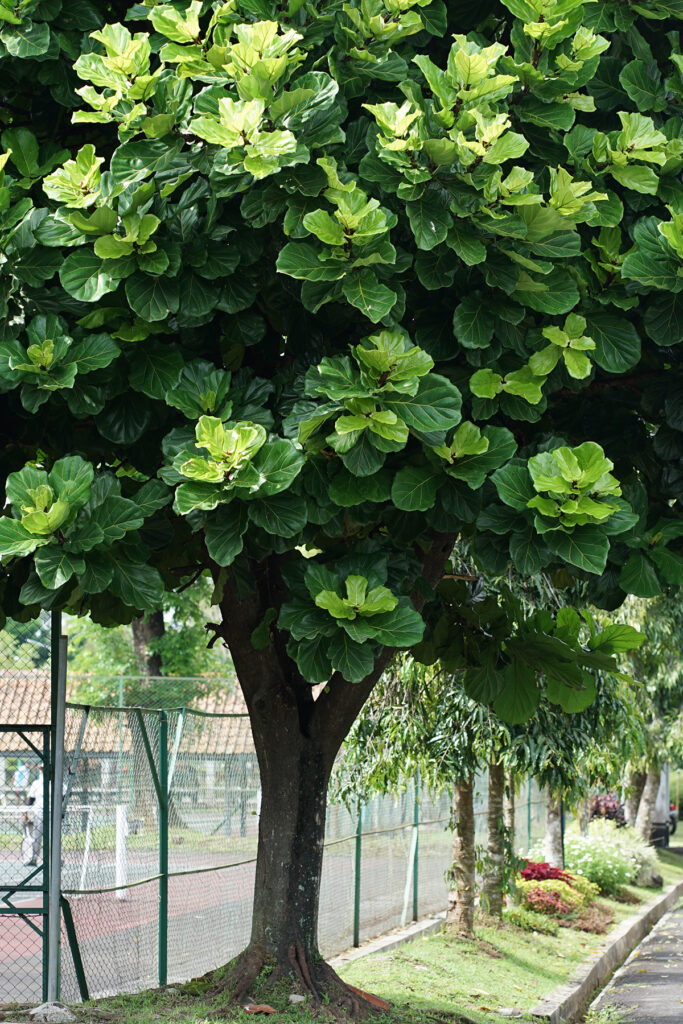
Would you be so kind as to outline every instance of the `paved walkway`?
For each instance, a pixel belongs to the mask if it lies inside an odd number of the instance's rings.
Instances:
[[[677,908],[665,915],[631,955],[593,1005],[596,1009],[615,1005],[620,1011],[619,1024],[681,1024],[683,1020],[683,902]]]

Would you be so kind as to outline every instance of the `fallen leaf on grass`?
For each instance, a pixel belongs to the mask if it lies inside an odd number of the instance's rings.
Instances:
[[[254,1013],[273,1014],[277,1012],[274,1008],[266,1004],[242,1004],[241,1007],[246,1013]]]
[[[368,1001],[372,1005],[385,1010],[390,1010],[391,1008],[390,1004],[376,995],[364,991],[354,986],[347,983],[348,988]]]

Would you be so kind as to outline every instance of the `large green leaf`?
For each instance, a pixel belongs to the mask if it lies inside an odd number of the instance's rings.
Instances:
[[[319,635],[309,638],[305,638],[288,646],[288,653],[295,658],[299,669],[304,678],[311,683],[319,683],[326,682],[332,674],[332,665],[329,653],[330,639],[325,635]]]
[[[401,598],[395,609],[391,611],[372,616],[368,620],[368,625],[372,628],[375,638],[381,643],[390,647],[410,647],[420,642],[424,634],[425,624],[421,617],[407,598]]]
[[[544,539],[549,548],[562,559],[586,572],[601,575],[604,571],[609,550],[609,539],[597,527],[576,527],[572,533],[565,533],[560,530],[555,530],[544,535]]]
[[[76,507],[83,505],[88,499],[94,477],[94,469],[91,463],[78,456],[68,456],[56,462],[49,474],[49,480],[51,485],[61,499]]]
[[[638,364],[641,354],[641,340],[633,324],[628,320],[608,310],[595,310],[585,314],[587,324],[585,333],[595,341],[594,359],[600,367],[612,373],[622,373]]]
[[[439,433],[447,431],[457,426],[461,418],[460,412],[462,400],[459,390],[447,378],[431,373],[421,379],[418,390],[415,396],[397,394],[386,397],[383,401],[384,406],[397,414],[410,429],[422,433]]]
[[[358,440],[348,451],[344,452],[341,456],[344,467],[355,476],[364,478],[376,474],[381,468],[385,459],[385,454],[377,449],[371,439],[370,431],[364,431]]]
[[[82,556],[66,551],[64,547],[56,543],[52,543],[38,550],[34,557],[36,571],[43,585],[49,589],[57,589],[69,580],[74,574],[78,575],[85,570],[85,563]]]
[[[375,273],[371,270],[355,271],[345,278],[341,289],[349,303],[359,309],[372,323],[377,323],[388,314],[397,301],[397,295],[385,285],[379,282]]]
[[[484,427],[482,434],[489,442],[487,449],[484,453],[465,455],[455,460],[448,468],[448,474],[465,481],[473,490],[480,488],[487,476],[513,456],[517,448],[516,442],[512,433],[504,427]]]
[[[333,637],[328,642],[327,650],[332,668],[341,674],[344,679],[351,683],[360,682],[372,671],[374,664],[374,657],[372,645],[368,643],[360,644],[350,638],[343,629],[338,629]]]
[[[449,232],[447,241],[450,248],[452,248],[460,259],[469,266],[482,263],[486,260],[487,250],[483,241],[467,221],[458,218]]]
[[[159,321],[165,319],[169,314],[177,312],[179,307],[179,292],[177,280],[165,276],[155,277],[149,276],[142,273],[136,273],[126,281],[126,295],[132,309],[143,321]]]
[[[238,501],[233,501],[229,506],[218,509],[215,514],[208,517],[205,532],[205,539],[207,550],[210,556],[218,565],[225,566],[230,565],[243,549],[243,536],[248,526],[248,507],[245,503]]]
[[[168,392],[177,387],[184,365],[183,356],[178,349],[170,345],[147,344],[135,348],[130,359],[131,367],[129,379],[132,388],[158,400],[163,400]]]
[[[615,623],[604,626],[599,632],[588,641],[588,645],[591,650],[603,651],[608,654],[623,653],[639,648],[646,642],[646,635],[633,627],[628,625]]]
[[[551,558],[550,553],[545,543],[535,532],[532,527],[528,527],[525,531],[512,533],[509,544],[510,554],[514,568],[523,575],[530,576],[536,574],[547,565]]]
[[[42,544],[46,544],[50,538],[35,536],[28,532],[19,521],[3,515],[0,519],[0,556],[20,556],[29,554]]]
[[[493,703],[493,709],[496,715],[503,721],[509,724],[520,724],[529,720],[536,710],[540,702],[540,692],[534,671],[516,660],[503,672],[504,682],[504,687]]]
[[[456,339],[462,345],[468,348],[485,348],[491,341],[493,336],[494,318],[489,304],[482,299],[474,296],[465,298],[457,307],[453,316],[453,328]]]
[[[452,222],[452,218],[440,197],[434,192],[425,192],[418,201],[407,204],[406,209],[411,227],[418,249],[425,250],[430,250],[445,240]]]
[[[104,260],[95,255],[93,251],[87,248],[81,248],[70,254],[63,263],[59,274],[62,285],[67,292],[75,298],[87,302],[93,302],[99,299],[104,295],[116,289],[119,283],[119,279],[115,274],[113,264],[119,261]]]
[[[622,277],[637,281],[643,285],[666,291],[680,291],[683,285],[683,280],[678,275],[678,261],[667,251],[663,237],[659,231],[657,217],[648,217],[638,221],[633,230],[634,248],[627,253],[621,268]]]
[[[642,598],[649,598],[658,596],[662,591],[656,570],[652,562],[643,551],[632,551],[619,576],[619,584],[626,592]]]
[[[467,669],[464,675],[464,689],[468,696],[477,701],[484,704],[491,704],[500,693],[504,685],[503,673],[496,668],[494,659],[487,659],[482,666]]]
[[[144,611],[157,611],[162,607],[164,595],[164,584],[159,572],[151,566],[132,561],[123,556],[111,555],[114,569],[110,586],[111,592],[122,600],[128,607]]]
[[[79,584],[87,594],[101,593],[110,586],[114,573],[114,564],[108,554],[100,551],[91,551],[84,554],[85,569],[79,576]]]
[[[566,713],[578,713],[587,709],[595,700],[597,691],[595,678],[585,671],[582,675],[583,683],[583,688],[570,687],[555,679],[548,679],[546,686],[545,695],[550,702],[559,705]]]
[[[184,482],[177,487],[175,498],[174,507],[179,514],[186,515],[196,509],[209,510],[215,509],[220,501],[221,495],[217,485],[198,481]]]
[[[343,275],[344,271],[341,265],[322,262],[317,250],[314,246],[305,242],[291,242],[284,245],[279,253],[276,266],[279,272],[294,278],[317,282],[331,282],[339,280]]]
[[[75,343],[68,352],[68,361],[76,363],[80,374],[88,373],[109,366],[119,353],[119,345],[107,334],[102,333],[90,335]]]
[[[47,23],[39,21],[32,22],[28,19],[23,19],[19,25],[13,25],[3,30],[2,41],[8,53],[17,58],[27,58],[40,56],[46,53],[50,46],[50,30]]]
[[[443,474],[434,468],[428,466],[407,466],[400,470],[395,477],[391,492],[392,501],[398,508],[407,511],[425,510],[433,506],[439,484],[443,479]]]
[[[619,75],[619,80],[626,93],[640,111],[644,113],[651,110],[658,111],[664,110],[667,102],[665,89],[661,82],[661,77],[657,66],[654,62],[646,64],[641,60],[633,60],[626,64]]]
[[[497,470],[492,475],[492,480],[497,490],[499,498],[507,505],[517,510],[526,510],[529,500],[535,496],[535,490],[526,463],[519,460],[514,460],[507,465]]]
[[[524,272],[520,274],[518,284],[512,296],[515,300],[535,310],[555,315],[567,313],[572,310],[579,300],[579,294],[577,286],[572,276],[558,268],[543,278],[535,278]]]
[[[271,534],[283,537],[292,537],[301,532],[307,521],[307,514],[306,501],[302,496],[291,494],[277,494],[270,497],[263,497],[250,502],[248,507],[250,519],[257,525]]]
[[[648,335],[656,344],[663,347],[683,343],[683,293],[666,293],[657,296],[649,302],[643,321]]]
[[[122,539],[127,532],[138,529],[143,525],[144,519],[143,512],[136,501],[113,495],[109,495],[104,503],[93,510],[91,514],[91,520],[99,527],[103,534],[103,542],[110,546],[114,541]]]
[[[303,452],[291,442],[283,439],[265,443],[252,461],[252,467],[259,474],[258,495],[273,495],[288,488],[301,471],[304,463]]]
[[[372,476],[356,477],[345,469],[341,469],[331,481],[327,492],[334,503],[342,507],[351,507],[361,504],[366,501],[375,502],[387,501],[391,497],[392,483],[391,474],[386,470],[381,470]]]

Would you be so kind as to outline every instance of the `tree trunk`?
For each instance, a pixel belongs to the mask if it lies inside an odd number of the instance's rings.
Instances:
[[[579,812],[579,824],[580,834],[585,837],[588,836],[590,816],[590,800],[587,796],[580,801],[578,810]]]
[[[321,690],[305,681],[287,652],[287,635],[271,625],[268,645],[253,648],[250,637],[270,608],[280,609],[289,592],[280,574],[280,556],[270,556],[261,562],[249,561],[250,592],[230,572],[220,571],[222,621],[209,627],[228,644],[250,716],[253,739],[260,770],[262,794],[250,944],[215,982],[217,988],[230,990],[232,1001],[243,1002],[253,989],[265,967],[271,968],[265,987],[283,980],[334,1014],[349,1013],[351,1020],[362,1020],[373,1012],[373,1004],[341,979],[321,957],[318,947],[318,915],[328,781],[339,747],[395,651],[385,647],[376,658],[373,669],[362,682],[351,685],[336,672]],[[423,556],[423,586],[413,597],[413,604],[420,610],[430,589],[439,580],[455,539],[451,535],[436,535],[433,545]]]
[[[546,829],[545,842],[545,861],[553,867],[564,868],[562,829],[562,795],[548,790],[547,799]]]
[[[507,778],[506,783],[504,803],[504,821],[510,841],[514,847],[516,830],[515,815],[515,786],[516,780],[514,774],[510,773]]]
[[[141,674],[148,677],[159,677],[162,673],[162,658],[160,653],[150,650],[150,645],[164,634],[165,629],[162,611],[158,611],[132,621],[133,648],[135,657],[138,663]]]
[[[648,770],[636,818],[635,827],[638,834],[646,843],[650,843],[650,838],[656,799],[659,791],[661,774],[660,770],[652,771]]]
[[[629,774],[627,785],[628,790],[624,805],[626,823],[634,828],[636,821],[639,806],[645,785],[646,779],[646,773],[641,771],[634,771]]]
[[[490,762],[488,772],[487,853],[487,861],[483,876],[482,893],[482,908],[490,915],[498,918],[502,917],[503,894],[505,863],[505,845],[506,833],[503,808],[505,784],[504,767],[500,764]]]
[[[473,938],[475,880],[475,842],[473,796],[473,777],[469,777],[455,784],[453,792],[453,859],[449,874],[449,892],[446,919],[446,928],[468,938]]]

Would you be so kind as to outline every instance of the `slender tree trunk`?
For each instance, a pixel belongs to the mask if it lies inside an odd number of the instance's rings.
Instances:
[[[503,892],[505,861],[505,839],[504,800],[505,778],[503,765],[490,762],[488,783],[487,842],[487,863],[484,873],[482,888],[482,907],[490,916],[502,918]]]
[[[135,656],[142,674],[148,677],[157,677],[162,675],[162,659],[161,654],[150,649],[150,645],[164,634],[165,629],[162,611],[158,611],[132,621],[133,647]]]
[[[470,776],[454,785],[453,796],[453,859],[449,874],[449,892],[446,919],[446,928],[468,938],[473,938],[474,907],[475,887],[475,842],[473,796],[473,778]]]
[[[635,827],[638,834],[646,843],[650,843],[650,837],[656,800],[660,784],[661,774],[660,770],[652,771],[648,770],[645,783],[640,801],[636,818]]]
[[[631,826],[635,827],[636,820],[639,806],[645,785],[646,779],[646,772],[638,771],[634,771],[629,774],[627,782],[628,791],[626,797],[624,805],[626,823]]]
[[[283,979],[313,1000],[315,1007],[325,1006],[335,1013],[347,1012],[353,1021],[365,1019],[372,1011],[372,1004],[340,978],[319,954],[317,931],[328,781],[339,747],[395,651],[385,647],[375,660],[374,667],[362,682],[351,685],[336,672],[321,691],[305,681],[287,652],[287,636],[272,625],[268,644],[256,650],[249,639],[269,608],[280,608],[289,593],[280,573],[281,558],[273,555],[260,562],[249,561],[250,592],[238,586],[230,571],[220,571],[222,621],[210,627],[228,644],[250,716],[253,739],[260,770],[262,794],[251,935],[249,944],[215,985],[231,991],[232,1001],[243,1002],[265,967],[270,967],[268,985]],[[422,607],[430,588],[439,581],[455,537],[436,534],[432,547],[423,556],[423,588],[412,597],[416,608]]]
[[[516,781],[514,773],[509,773],[506,782],[504,802],[504,821],[510,841],[514,846],[516,830],[515,813],[516,809],[515,798],[515,787]]]
[[[546,828],[545,843],[545,861],[553,867],[564,868],[562,833],[562,801],[561,794],[548,789],[547,796]]]
[[[587,797],[580,801],[579,808],[579,824],[580,834],[585,837],[588,836],[590,816],[590,799]]]

